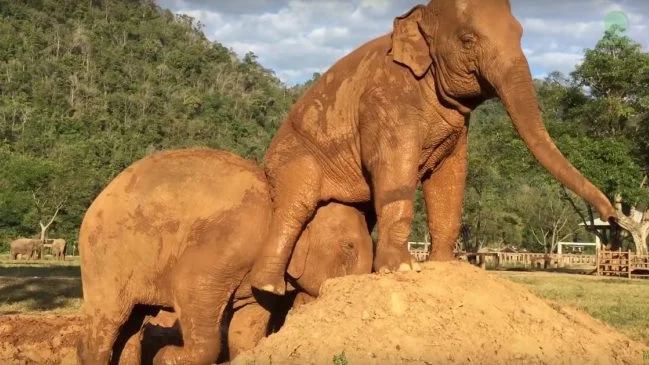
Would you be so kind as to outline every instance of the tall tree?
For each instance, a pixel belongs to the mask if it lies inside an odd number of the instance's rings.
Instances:
[[[621,30],[615,28],[606,32],[604,36],[593,49],[586,49],[584,61],[572,74],[575,84],[585,88],[583,103],[572,108],[572,114],[587,130],[589,135],[595,138],[606,138],[605,142],[601,139],[589,142],[581,151],[599,155],[599,160],[605,163],[599,179],[610,199],[618,201],[619,224],[631,233],[637,254],[647,254],[647,229],[643,223],[649,214],[647,200],[649,194],[645,183],[649,169],[646,156],[646,145],[649,117],[649,53],[643,52],[641,46],[622,34]]]

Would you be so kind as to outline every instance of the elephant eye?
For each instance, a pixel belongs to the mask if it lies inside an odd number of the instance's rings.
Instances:
[[[476,37],[472,34],[468,33],[461,35],[460,39],[462,42],[465,48],[470,48],[474,45],[476,41]]]
[[[347,250],[353,250],[354,248],[354,243],[352,242],[347,242],[343,244],[343,248]]]

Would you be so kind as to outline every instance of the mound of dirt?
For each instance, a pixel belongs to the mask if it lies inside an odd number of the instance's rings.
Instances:
[[[425,263],[422,273],[352,276],[326,281],[318,300],[292,310],[281,330],[265,339],[254,349],[239,356],[232,364],[328,364],[345,362],[333,358],[343,352],[349,364],[554,364],[642,364],[645,345],[635,341],[581,312],[547,303],[523,287],[464,263]]]
[[[81,316],[62,316],[48,315],[44,316],[4,315],[0,317],[0,364],[12,365],[35,364],[47,365],[52,364],[76,364],[75,345],[81,329]]]

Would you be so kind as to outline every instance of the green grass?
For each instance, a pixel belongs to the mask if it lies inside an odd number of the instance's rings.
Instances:
[[[334,355],[332,360],[333,364],[334,365],[348,365],[348,361],[347,359],[344,351],[343,350],[340,354]]]
[[[540,297],[561,305],[565,305],[580,309],[594,317],[608,323],[613,327],[633,338],[649,344],[649,280],[614,278],[607,278],[591,276],[536,272],[497,272],[498,275],[523,285]]]

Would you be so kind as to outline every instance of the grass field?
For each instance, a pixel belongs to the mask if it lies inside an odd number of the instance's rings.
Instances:
[[[538,296],[561,305],[565,305],[577,308],[607,323],[618,330],[649,345],[649,280],[617,278],[608,278],[585,275],[541,272],[501,271],[496,274],[520,284],[528,288]]]
[[[612,278],[602,278],[591,276],[560,273],[513,271],[493,272],[502,277],[525,286],[541,297],[561,305],[571,306],[582,310],[636,339],[649,344],[649,280],[635,280]],[[68,258],[64,263],[51,260],[13,262],[6,256],[0,255],[0,314],[74,313],[78,311],[82,303],[81,285],[78,258]]]

